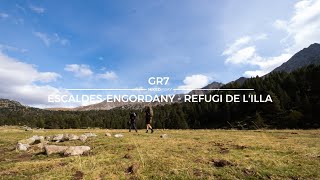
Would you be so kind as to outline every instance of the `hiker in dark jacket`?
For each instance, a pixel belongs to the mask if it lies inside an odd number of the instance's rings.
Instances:
[[[133,112],[130,113],[129,128],[129,132],[131,132],[131,129],[135,129],[136,133],[137,132],[136,121],[137,114]]]
[[[150,129],[152,134],[154,132],[151,125],[152,122],[153,112],[152,108],[150,106],[146,106],[145,108],[145,112],[146,126],[146,132],[147,134],[149,129]]]

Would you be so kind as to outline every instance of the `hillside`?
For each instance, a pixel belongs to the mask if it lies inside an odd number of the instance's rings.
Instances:
[[[206,86],[200,89],[217,89],[221,88],[224,84],[219,82],[213,82],[211,83]],[[189,94],[199,94],[197,95],[202,94],[206,94],[212,91],[200,90],[195,90],[188,93]]]
[[[291,72],[295,70],[304,66],[309,66],[307,65],[316,64],[314,65],[320,64],[320,44],[316,43],[315,43],[306,48],[305,48],[300,51],[293,56],[286,62],[284,63],[280,66],[274,69],[272,72],[278,72],[280,71]]]
[[[5,109],[16,110],[21,109],[25,109],[29,107],[23,105],[20,103],[19,102],[7,99],[0,99],[0,108]]]

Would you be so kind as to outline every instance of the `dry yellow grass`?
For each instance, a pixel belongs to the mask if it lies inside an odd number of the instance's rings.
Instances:
[[[269,130],[249,131],[227,130],[156,130],[154,134],[147,134],[142,129],[138,133],[121,130],[82,129],[76,130],[44,130],[24,131],[15,127],[1,127],[0,132],[0,179],[7,179],[93,179],[320,179],[320,130]],[[52,135],[60,133],[71,133],[79,135],[85,132],[93,132],[99,136],[93,138],[89,138],[87,142],[71,141],[58,143],[62,145],[89,145],[93,151],[87,156],[63,157],[56,155],[48,157],[45,155],[32,152],[18,152],[13,149],[17,141],[35,135]],[[225,160],[230,163],[223,167],[216,167],[213,160]],[[106,137],[105,132],[113,134],[119,133],[123,134],[124,138]],[[160,138],[160,134],[169,134],[167,139]],[[128,168],[133,165],[133,173],[128,173]]]

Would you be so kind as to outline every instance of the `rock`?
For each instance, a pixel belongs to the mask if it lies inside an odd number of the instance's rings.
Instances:
[[[247,148],[247,146],[241,145],[234,145],[232,146],[236,149],[242,150],[246,148]]]
[[[85,135],[80,135],[79,138],[80,141],[85,142],[87,138],[87,136]]]
[[[222,154],[226,154],[230,152],[230,150],[229,149],[224,147],[220,147],[220,151],[218,151]]]
[[[44,138],[43,136],[39,136],[35,135],[30,138],[22,140],[21,139],[18,143],[31,145],[36,144],[38,144],[44,142]]]
[[[72,134],[64,134],[63,140],[66,141],[71,140],[69,141],[75,140],[79,140],[79,136]]]
[[[54,136],[46,136],[45,139],[47,141],[52,141],[53,137]]]
[[[37,152],[41,152],[45,151],[45,148],[44,148],[47,143],[48,142],[44,142],[37,144],[33,145],[32,144],[28,150],[30,151]]]
[[[230,165],[232,166],[233,164],[230,162],[226,160],[220,159],[214,159],[213,161],[213,165],[216,167],[222,167]]]
[[[114,137],[118,138],[122,138],[124,136],[121,134],[115,134]]]
[[[105,133],[105,136],[109,137],[113,136],[109,133]]]
[[[26,139],[18,141],[18,143],[24,144],[28,144],[29,145],[34,143],[35,141],[35,139],[33,138],[28,138],[30,139]]]
[[[58,135],[54,135],[52,139],[52,141],[59,142],[61,142],[63,140],[64,136],[63,134],[56,134]]]
[[[32,144],[37,144],[46,142],[45,141],[45,140],[43,136],[38,136],[36,135],[31,138],[35,140]]]
[[[132,159],[132,156],[130,154],[126,154],[123,158],[128,159]]]
[[[160,135],[160,138],[164,138],[164,139],[168,138],[168,135],[167,134],[164,134]]]
[[[74,174],[72,179],[75,180],[82,180],[84,175],[85,174],[81,171],[76,171],[76,173]]]
[[[56,154],[63,154],[64,156],[68,156],[81,155],[85,153],[90,151],[92,149],[88,146],[65,146],[49,145],[45,145],[44,147],[47,155]]]
[[[253,169],[247,168],[245,168],[241,171],[245,174],[243,175],[250,176],[257,174],[255,173],[257,172]]]
[[[23,151],[27,151],[30,146],[29,144],[23,144],[19,142],[18,142],[16,146],[16,150]]]
[[[131,144],[129,144],[128,146],[127,144],[127,149],[128,151],[133,150],[137,147]]]
[[[88,137],[96,137],[97,135],[93,133],[86,133],[82,134]]]
[[[139,166],[139,164],[137,163],[132,164],[130,167],[129,166],[126,172],[130,174],[134,174],[137,173]]]
[[[64,153],[64,156],[72,156],[81,155],[85,153],[90,151],[92,149],[88,146],[71,146],[67,148]]]
[[[51,145],[47,145],[43,148],[45,148],[45,151],[47,155],[56,154],[56,153],[61,154],[63,154],[66,150],[67,148],[68,150],[68,146],[63,146]]]

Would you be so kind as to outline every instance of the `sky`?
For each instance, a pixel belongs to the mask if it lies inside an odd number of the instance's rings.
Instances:
[[[200,0],[157,0],[151,1],[143,0],[135,0],[105,1],[101,0],[83,1],[70,0],[66,1],[59,0],[55,1],[43,0],[26,1],[2,0],[0,4],[0,97],[15,100],[27,105],[39,107],[47,107],[54,106],[48,102],[48,94],[76,94],[66,89],[75,88],[148,88],[148,77],[170,77],[168,86],[175,88],[200,88],[214,81],[226,83],[237,79],[242,76],[249,77],[258,75],[262,76],[289,59],[295,53],[311,44],[320,42],[320,0],[245,0],[241,1],[235,0]]]

